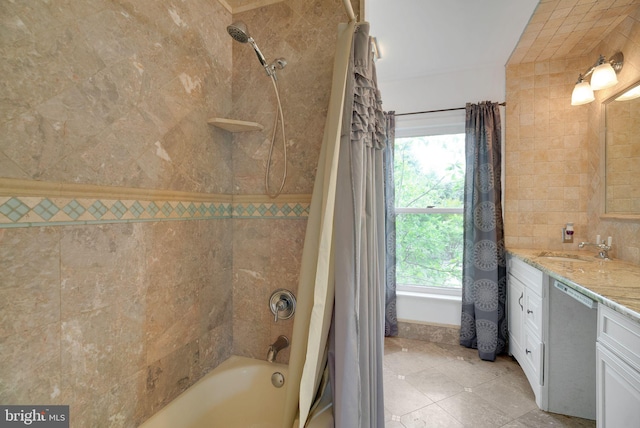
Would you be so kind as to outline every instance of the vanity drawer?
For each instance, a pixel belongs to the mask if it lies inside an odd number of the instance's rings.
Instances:
[[[511,257],[509,264],[509,272],[515,277],[524,283],[526,287],[530,289],[539,296],[543,297],[542,291],[543,279],[543,272],[537,269],[516,257]]]
[[[638,371],[640,371],[640,324],[635,322],[621,314],[601,304],[598,307],[598,333],[597,340],[627,362]]]
[[[542,367],[544,349],[541,340],[527,328],[525,328],[524,337],[524,361],[522,365],[523,370],[532,385],[543,385],[543,365]]]

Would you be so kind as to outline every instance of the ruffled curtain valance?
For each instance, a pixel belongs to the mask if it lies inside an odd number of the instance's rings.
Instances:
[[[369,65],[370,61],[369,54],[365,49],[362,53],[365,57],[354,58],[354,69],[355,81],[351,136],[351,141],[356,142],[375,149],[382,150],[386,145],[386,133],[384,128],[386,120],[382,106],[382,101],[381,96],[376,84],[377,79],[375,69]]]

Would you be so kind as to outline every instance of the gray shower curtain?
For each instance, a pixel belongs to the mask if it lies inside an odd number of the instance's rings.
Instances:
[[[335,427],[340,428],[384,428],[384,410],[382,376],[384,330],[385,280],[385,219],[383,153],[385,142],[385,119],[377,86],[369,36],[369,23],[360,23],[354,34],[345,99],[345,110],[338,168],[334,235],[335,245],[335,295],[333,321],[330,334],[329,363],[333,396]]]
[[[505,352],[508,334],[505,309],[506,293],[506,272],[501,199],[501,127],[499,107],[497,103],[466,104],[466,167],[464,205],[464,247],[461,326],[460,337],[460,344],[472,348],[477,348],[479,356],[482,360],[494,361],[497,354]]]

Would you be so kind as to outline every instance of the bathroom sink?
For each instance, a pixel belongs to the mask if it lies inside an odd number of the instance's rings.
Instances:
[[[584,257],[574,255],[564,254],[560,254],[547,252],[543,252],[538,255],[539,258],[545,259],[550,261],[569,262],[578,262],[583,263],[593,261],[591,259]]]

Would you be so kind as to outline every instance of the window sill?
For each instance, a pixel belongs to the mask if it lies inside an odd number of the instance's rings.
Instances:
[[[446,294],[423,292],[413,292],[400,290],[396,292],[397,300],[397,317],[408,322],[415,322],[435,324],[460,325],[461,311],[461,296]]]
[[[407,296],[413,298],[421,299],[438,300],[454,301],[461,302],[461,295],[452,295],[436,293],[424,292],[416,292],[400,290],[396,292],[396,296]]]

